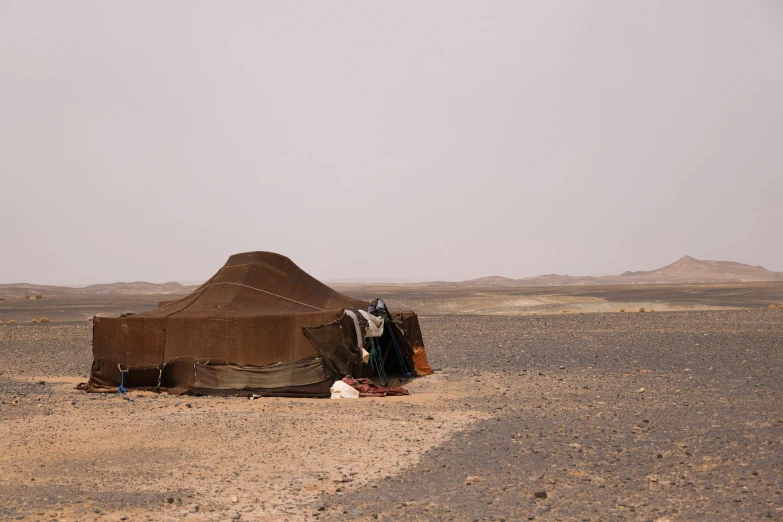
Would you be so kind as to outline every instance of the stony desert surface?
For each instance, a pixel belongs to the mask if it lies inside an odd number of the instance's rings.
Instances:
[[[384,284],[362,285],[336,285],[340,292],[363,299],[371,299],[382,294],[391,305],[399,309],[414,309],[421,315],[524,315],[565,313],[634,312],[643,307],[648,311],[684,311],[730,309],[758,309],[783,304],[783,281],[762,283],[737,283],[598,285],[573,285],[557,287],[530,286],[513,288],[480,286],[468,287],[461,285],[392,285]]]
[[[392,309],[411,305],[419,311],[434,375],[404,383],[411,396],[337,401],[324,400],[179,397],[134,391],[126,395],[88,395],[73,388],[86,377],[92,359],[86,315],[148,309],[169,296],[44,296],[43,300],[5,299],[0,307],[0,520],[421,520],[783,520],[783,309],[769,309],[769,304],[783,305],[783,285],[776,283],[743,284],[452,290],[450,294],[409,289],[363,288],[367,294],[388,296]],[[608,306],[600,311],[574,306],[588,298]],[[636,304],[656,311],[639,313]],[[28,322],[46,316],[51,323]]]

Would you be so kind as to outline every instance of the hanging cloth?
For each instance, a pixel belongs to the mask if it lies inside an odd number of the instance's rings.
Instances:
[[[365,337],[371,338],[374,337],[380,337],[383,335],[384,327],[384,320],[383,316],[375,316],[363,310],[359,310],[359,313],[366,319],[368,324],[366,328]]]
[[[361,329],[358,318],[355,313],[351,310],[345,309],[344,314],[351,318],[354,324],[356,332],[357,339],[357,343],[361,351],[362,356],[362,360],[365,364],[369,361],[370,355],[367,351],[364,346],[364,336]]]

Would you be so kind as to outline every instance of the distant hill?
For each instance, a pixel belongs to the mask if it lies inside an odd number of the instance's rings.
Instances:
[[[783,278],[783,273],[769,271],[763,267],[725,261],[709,261],[699,260],[686,255],[673,263],[657,270],[650,271],[624,272],[620,277],[628,279],[651,281],[655,281],[666,278],[667,282],[680,280],[685,281],[762,281],[779,279]]]
[[[505,287],[512,287],[519,286],[519,280],[498,276],[489,276],[462,282],[462,284],[473,286],[502,288]]]
[[[783,281],[783,272],[772,272],[762,267],[727,261],[711,261],[699,260],[687,255],[672,263],[656,270],[646,271],[627,271],[620,275],[602,276],[573,276],[552,274],[520,279],[512,279],[496,276],[486,277],[455,283],[460,286],[471,287],[500,287],[589,285],[608,284],[645,284],[731,282],[748,282]]]
[[[459,282],[401,283],[382,283],[368,284],[364,282],[333,282],[329,285],[344,291],[375,286],[380,288],[401,286],[434,288],[511,288],[529,286],[561,286],[584,285],[697,283],[783,281],[783,272],[771,272],[763,267],[725,261],[705,261],[685,256],[675,262],[656,270],[646,271],[627,271],[619,275],[601,276],[575,276],[552,274],[520,279],[515,279],[499,276],[491,276]],[[0,285],[0,299],[24,298],[32,295],[51,296],[106,295],[148,295],[152,294],[175,295],[184,295],[195,291],[199,286],[171,282],[159,284],[144,282],[119,282],[108,284],[97,284],[79,288],[71,287],[38,285],[22,283]]]
[[[134,295],[157,294],[169,295],[186,294],[193,292],[198,286],[186,286],[176,282],[170,282],[161,284],[144,282],[118,282],[107,284],[97,284],[79,288],[60,286],[37,285],[24,283],[14,284],[0,284],[0,298],[9,299],[38,295],[45,297],[50,296],[109,295]]]
[[[125,295],[148,294],[186,294],[195,290],[199,286],[186,286],[176,282],[169,282],[160,284],[144,282],[130,282],[132,283],[118,282],[120,283],[102,284],[96,284],[79,289],[91,294],[120,294]]]

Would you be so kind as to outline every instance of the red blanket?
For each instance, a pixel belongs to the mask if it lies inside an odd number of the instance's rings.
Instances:
[[[350,377],[346,377],[341,380],[358,391],[359,391],[360,397],[373,397],[396,396],[409,395],[409,392],[405,389],[401,387],[384,387],[377,385],[370,380],[365,378],[354,379]]]

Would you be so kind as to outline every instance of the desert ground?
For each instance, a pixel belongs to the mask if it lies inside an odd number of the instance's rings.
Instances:
[[[82,393],[73,387],[86,379],[92,361],[87,316],[150,309],[169,295],[46,296],[38,301],[12,297],[0,302],[0,519],[5,520],[631,520],[783,520],[783,307],[783,283],[688,284],[494,289],[429,289],[387,285],[347,286],[338,290],[362,298],[384,296],[392,309],[414,308],[419,314],[434,375],[404,383],[411,396],[337,401],[325,400],[180,397],[133,391],[127,395]],[[29,322],[46,316],[51,322]]]

